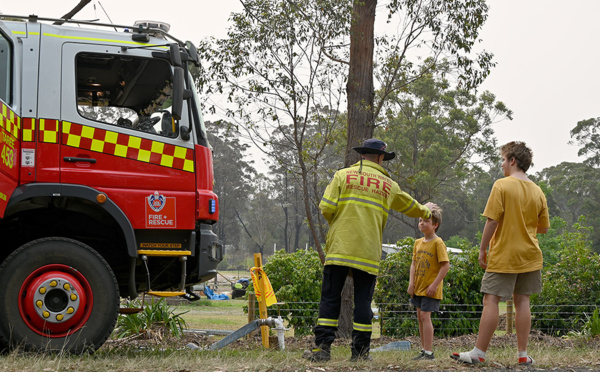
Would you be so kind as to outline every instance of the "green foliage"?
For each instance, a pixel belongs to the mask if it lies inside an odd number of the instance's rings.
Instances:
[[[436,200],[445,209],[445,204],[449,204],[453,212],[463,215],[457,221],[476,220],[479,209],[464,207],[465,202],[469,201],[477,207],[482,203],[472,199],[487,200],[490,188],[486,187],[482,194],[475,186],[484,183],[490,178],[480,168],[482,161],[488,165],[497,159],[498,151],[494,146],[494,136],[493,123],[504,118],[511,118],[512,113],[488,91],[478,95],[470,91],[451,87],[447,79],[448,66],[439,66],[423,74],[417,81],[409,85],[405,92],[400,92],[389,98],[386,104],[386,118],[389,125],[386,131],[378,134],[396,153],[396,159],[388,165],[390,173],[402,189],[421,202]],[[417,224],[400,215],[402,220],[412,224],[414,234],[418,235]],[[459,231],[451,231],[454,236]]]
[[[582,329],[585,320],[576,314],[585,313],[600,305],[600,256],[591,250],[590,241],[591,227],[586,226],[585,218],[581,217],[578,222],[564,232],[559,239],[555,238],[555,244],[559,245],[559,249],[556,253],[558,258],[556,264],[546,266],[543,273],[543,292],[531,297],[532,312],[538,313],[533,320],[532,326],[546,333],[562,335],[572,330],[577,331]],[[560,228],[565,225],[557,224]]]
[[[600,118],[590,118],[592,119],[583,120],[578,122],[575,128],[571,129],[570,136],[575,139],[569,142],[571,144],[575,143],[580,146],[578,153],[579,156],[587,156],[585,163],[592,166],[599,167],[600,165]]]
[[[536,180],[544,190],[547,198],[550,215],[561,217],[569,226],[577,222],[579,216],[585,216],[589,226],[600,226],[600,173],[598,169],[584,163],[577,163],[563,162],[563,163],[547,168],[536,174]],[[600,229],[591,233],[594,250],[600,253]]]
[[[263,267],[271,283],[278,301],[286,303],[279,309],[273,306],[268,309],[269,316],[277,317],[281,309],[281,315],[294,329],[295,336],[300,336],[310,334],[315,323],[320,299],[322,276],[322,265],[317,252],[311,249],[307,251],[302,250],[289,254],[278,250]],[[253,283],[248,290],[253,292]]]
[[[478,322],[467,314],[475,314],[480,308],[483,296],[479,293],[483,270],[479,270],[478,259],[479,249],[471,247],[469,241],[462,239],[456,238],[452,240],[455,248],[461,248],[465,253],[458,255],[449,254],[450,264],[450,270],[444,280],[444,297],[441,303],[441,312],[432,314],[432,321],[436,333],[440,336],[449,336],[476,333],[478,328]],[[379,307],[380,316],[383,320],[382,325],[382,334],[390,336],[399,337],[418,334],[418,323],[416,319],[416,309],[407,305],[410,299],[407,291],[414,244],[414,239],[406,238],[397,243],[401,248],[398,252],[387,256],[386,260],[381,262],[380,273],[377,283],[374,298]],[[444,311],[444,304],[464,304],[459,311]],[[412,311],[412,316],[406,316],[405,311]]]
[[[145,303],[142,311],[138,313],[127,315],[119,315],[115,332],[115,338],[122,338],[133,335],[143,333],[148,336],[153,333],[167,334],[179,338],[183,335],[183,331],[187,328],[187,324],[182,315],[188,312],[175,313],[173,309],[169,306],[164,298],[160,298],[156,303],[154,297],[150,303]],[[139,308],[142,304],[137,300],[128,304],[127,307],[132,308]]]
[[[556,265],[560,259],[560,253],[564,246],[564,237],[563,235],[567,228],[567,224],[566,221],[559,217],[555,216],[550,219],[550,228],[547,234],[538,234],[538,239],[540,247],[543,253],[544,261],[544,266],[548,267]]]
[[[583,327],[583,333],[586,337],[590,338],[594,338],[600,336],[600,318],[598,308],[596,308],[593,313],[592,316],[588,317],[588,318]]]

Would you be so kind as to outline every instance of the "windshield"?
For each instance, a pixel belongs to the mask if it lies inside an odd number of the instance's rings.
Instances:
[[[155,59],[100,53],[81,53],[76,56],[77,98],[77,106],[79,114],[85,118],[109,124],[128,128],[170,138],[176,138],[178,134],[178,129],[173,123],[170,111],[172,91],[173,87],[171,67],[166,61]]]

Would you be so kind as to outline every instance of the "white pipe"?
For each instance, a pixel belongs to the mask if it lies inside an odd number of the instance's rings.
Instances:
[[[283,350],[285,349],[284,340],[284,335],[285,329],[283,325],[283,320],[280,315],[277,319],[274,319],[275,325],[276,325],[275,329],[277,332],[278,341],[279,345],[279,350]]]

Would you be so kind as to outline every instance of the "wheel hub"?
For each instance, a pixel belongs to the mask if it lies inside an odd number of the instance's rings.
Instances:
[[[53,323],[66,322],[75,315],[80,304],[80,297],[77,291],[72,284],[60,277],[56,277],[44,281],[37,289],[33,299],[36,311],[38,315],[47,321]]]
[[[93,306],[93,297],[90,284],[82,274],[73,268],[65,265],[54,264],[41,267],[30,274],[21,287],[20,294],[19,309],[23,320],[31,330],[41,335],[51,337],[65,337],[79,330],[90,317]]]

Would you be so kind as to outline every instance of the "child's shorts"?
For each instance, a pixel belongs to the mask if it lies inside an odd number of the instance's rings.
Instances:
[[[410,299],[410,303],[423,311],[428,312],[438,312],[440,306],[441,300],[428,297],[424,296],[415,296]]]
[[[542,281],[541,270],[536,271],[516,274],[508,273],[503,273],[485,272],[481,285],[481,292],[505,298],[511,298],[513,294],[528,295],[541,292],[542,288]]]

